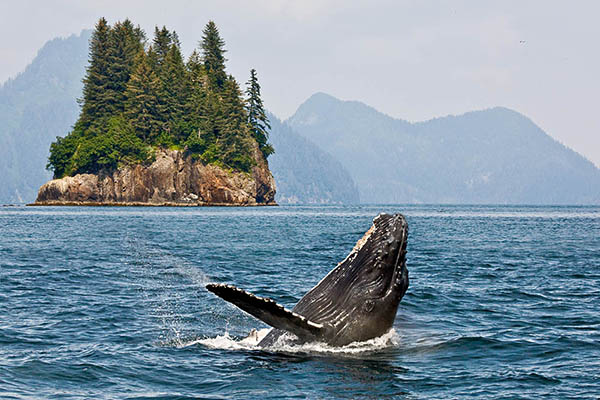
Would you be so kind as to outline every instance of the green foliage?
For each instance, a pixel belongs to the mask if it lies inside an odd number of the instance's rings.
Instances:
[[[125,115],[138,136],[144,141],[153,142],[160,133],[163,125],[160,110],[159,92],[160,88],[160,81],[152,69],[149,62],[149,57],[141,50],[136,59],[137,67],[131,76],[125,93],[126,101],[126,108]]]
[[[164,121],[164,128],[173,136],[174,140],[178,142],[186,139],[189,132],[185,128],[185,124],[182,124],[188,103],[189,93],[189,87],[185,65],[178,46],[176,44],[172,44],[164,60],[163,71],[160,77],[161,82],[159,96],[161,100],[161,115]]]
[[[173,137],[166,131],[162,131],[158,136],[155,141],[155,144],[160,147],[165,148],[170,148],[175,145],[173,139]]]
[[[153,147],[183,148],[194,157],[229,169],[249,172],[255,163],[253,151],[257,140],[264,155],[271,154],[272,148],[266,142],[266,130],[260,136],[250,121],[259,121],[259,127],[268,126],[260,98],[260,86],[254,81],[251,109],[246,107],[238,83],[225,72],[224,42],[212,20],[206,25],[200,45],[202,54],[195,50],[186,63],[182,57],[178,35],[164,27],[155,29],[152,45],[145,49],[146,38],[142,30],[127,20],[117,23],[111,28],[103,17],[97,24],[90,43],[89,65],[84,80],[81,115],[72,132],[64,138],[58,138],[51,146],[47,168],[54,170],[55,177],[83,173],[97,173],[113,170],[123,164],[145,162],[150,159]],[[247,113],[253,111],[251,120]]]
[[[192,132],[188,137],[184,143],[186,147],[189,151],[193,153],[202,154],[206,149],[206,143],[204,139],[200,136],[198,132]]]
[[[71,134],[64,138],[57,138],[57,141],[51,144],[48,166],[54,169],[54,177],[58,178],[79,173],[97,173],[103,170],[109,170],[117,168],[121,164],[131,164],[149,161],[152,154],[151,148],[145,144],[140,138],[136,136],[133,130],[123,117],[111,117],[106,123],[106,131],[101,134],[94,128],[84,131],[78,126]]]
[[[221,160],[220,159],[219,154],[220,152],[218,147],[216,143],[210,143],[202,153],[201,158],[204,162],[208,164],[212,164],[216,163]]]
[[[238,170],[243,171],[249,172],[256,163],[253,158],[246,154],[237,154],[231,159],[229,163],[233,168]]]
[[[246,95],[248,96],[246,100],[246,109],[248,117],[248,123],[254,137],[257,142],[262,153],[265,158],[274,153],[274,149],[268,142],[268,131],[271,127],[260,96],[260,87],[255,69],[252,69],[250,78],[247,84]]]
[[[110,78],[104,94],[109,101],[107,103],[110,111],[110,115],[117,113],[123,112],[125,108],[126,95],[125,93],[130,76],[134,71],[136,64],[136,58],[139,53],[143,51],[143,42],[144,38],[143,31],[137,30],[129,20],[116,23],[109,33],[109,55],[108,74]]]
[[[164,25],[162,29],[155,27],[154,37],[153,42],[153,48],[155,52],[156,56],[156,60],[159,67],[161,67],[164,65],[167,54],[172,44],[173,35]]]
[[[73,131],[72,133],[64,138],[57,137],[55,142],[50,145],[50,154],[46,168],[54,170],[54,178],[60,178],[71,173],[72,169],[72,158],[78,146],[81,131]]]
[[[99,123],[102,118],[110,113],[108,104],[112,101],[106,94],[110,81],[109,69],[110,59],[110,46],[109,41],[110,27],[105,19],[101,18],[98,23],[90,41],[89,65],[87,69],[87,73],[83,81],[82,110],[79,119],[79,123],[85,127],[95,123]]]
[[[152,153],[151,149],[140,138],[136,136],[132,129],[122,117],[113,117],[108,120],[107,130],[104,134],[93,137],[88,137],[81,141],[72,158],[71,174],[84,173],[96,173],[106,170],[113,170],[121,164],[131,164],[142,163],[150,160]]]
[[[274,147],[269,143],[268,143],[261,146],[260,147],[261,150],[265,158],[275,153]]]
[[[204,66],[210,81],[214,89],[222,89],[228,76],[225,71],[225,63],[226,59],[224,55],[226,51],[224,48],[225,43],[221,37],[215,23],[213,21],[209,21],[203,31],[201,46],[203,52]]]

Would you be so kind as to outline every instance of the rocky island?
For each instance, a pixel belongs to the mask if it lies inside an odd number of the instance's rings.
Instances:
[[[226,170],[217,166],[203,163],[185,156],[183,152],[175,150],[160,150],[154,162],[148,166],[138,165],[121,168],[109,174],[79,174],[49,181],[41,187],[34,205],[103,205],[160,206],[244,206],[275,205],[275,183],[264,159],[259,159],[251,174]]]
[[[262,103],[256,71],[252,69],[244,97],[236,80],[225,72],[224,44],[214,23],[210,21],[204,29],[199,51],[194,51],[186,63],[181,56],[179,38],[174,31],[156,28],[152,42],[148,44],[144,32],[127,20],[110,27],[103,17],[97,24],[90,43],[89,65],[84,80],[81,113],[72,131],[63,138],[59,137],[51,146],[47,168],[54,172],[54,179],[41,186],[34,205],[139,205],[196,206],[223,205],[242,206],[275,205],[275,183],[266,159],[274,151],[268,140],[269,122]]]

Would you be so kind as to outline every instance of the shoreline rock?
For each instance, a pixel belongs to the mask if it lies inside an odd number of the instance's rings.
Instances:
[[[207,165],[178,150],[157,149],[155,162],[147,166],[137,165],[123,167],[111,173],[82,174],[51,180],[40,187],[36,201],[31,206],[220,206],[246,206],[275,205],[275,183],[266,161],[256,146],[254,153],[256,164],[250,173],[228,171],[214,165]]]
[[[278,204],[274,202],[270,203],[242,204],[224,203],[209,203],[199,202],[191,203],[169,202],[158,203],[130,202],[91,202],[63,201],[46,201],[38,202],[25,204],[25,206],[38,206],[42,207],[47,206],[74,206],[97,207],[259,207],[278,206]]]

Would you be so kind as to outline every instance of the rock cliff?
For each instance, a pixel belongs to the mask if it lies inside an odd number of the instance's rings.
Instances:
[[[257,164],[250,173],[228,171],[214,165],[207,165],[177,150],[157,150],[155,162],[148,166],[138,165],[122,167],[111,173],[83,174],[51,180],[40,187],[36,201],[33,205],[162,205],[185,206],[220,205],[254,206],[259,205],[275,205],[275,183],[267,163],[256,147],[255,154]]]

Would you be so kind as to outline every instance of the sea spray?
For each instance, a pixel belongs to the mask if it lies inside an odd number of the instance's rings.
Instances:
[[[241,339],[237,339],[230,336],[228,332],[213,338],[198,339],[188,342],[187,346],[195,345],[199,344],[212,349],[235,350],[264,350],[285,353],[312,353],[335,354],[343,355],[373,352],[398,345],[399,341],[398,335],[394,329],[392,329],[380,337],[361,342],[354,342],[344,346],[336,347],[320,342],[310,342],[299,344],[293,343],[293,336],[289,333],[281,336],[275,344],[266,348],[260,348],[257,346],[260,341],[269,332],[270,328],[265,328],[257,331],[253,330],[249,336]]]

